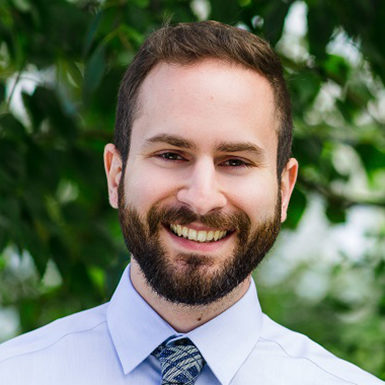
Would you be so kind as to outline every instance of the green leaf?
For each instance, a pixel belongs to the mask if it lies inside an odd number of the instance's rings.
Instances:
[[[31,8],[31,6],[28,0],[12,0],[13,3],[17,9],[23,12],[26,12],[30,10]]]
[[[327,202],[326,212],[325,212],[327,217],[329,221],[335,224],[343,223],[346,222],[346,210],[342,207],[340,203],[332,201],[333,202],[328,201],[330,202]]]
[[[103,77],[105,70],[106,65],[105,60],[105,50],[103,44],[94,51],[87,63],[85,69],[83,88],[83,96],[86,103],[87,100],[98,87]]]
[[[294,156],[299,160],[300,166],[310,164],[318,164],[320,159],[323,147],[323,144],[319,138],[313,135],[314,136],[302,137],[296,137],[293,143],[293,152]]]
[[[283,224],[283,228],[295,229],[299,223],[304,213],[307,206],[307,200],[306,196],[299,188],[295,188],[293,192],[291,197],[286,221]]]
[[[66,67],[67,71],[67,76],[69,76],[71,80],[75,85],[77,87],[81,87],[81,86],[83,82],[83,76],[76,63],[70,62],[68,62]]]
[[[335,29],[338,25],[335,19],[334,10],[332,5],[328,7],[324,1],[308,1],[308,14],[307,12],[308,30],[309,48],[311,54],[315,55],[318,60],[325,59],[326,57],[326,47]]]
[[[24,102],[32,122],[33,128],[35,133],[49,133],[54,134],[58,137],[64,138],[71,141],[76,137],[77,130],[76,126],[70,116],[64,109],[55,91],[43,86],[38,86],[31,96],[23,92],[23,100]],[[43,121],[49,124],[42,125]]]
[[[241,12],[241,8],[237,1],[232,0],[227,2],[226,7],[223,6],[223,0],[210,0],[211,8],[210,19],[212,19],[226,23],[233,24],[238,20]]]
[[[310,107],[317,96],[320,90],[321,86],[321,78],[315,71],[303,70],[290,76],[288,83],[293,102],[293,106],[295,110],[298,114],[303,114],[306,108]]]
[[[138,7],[141,8],[145,8],[149,6],[150,2],[150,0],[132,0],[133,4]]]
[[[281,37],[283,30],[285,19],[290,7],[292,2],[288,1],[273,0],[268,2],[266,7],[264,11],[264,24],[262,30],[267,40],[273,45],[275,45]]]
[[[6,88],[4,83],[5,82],[0,80],[0,104],[4,102],[5,100]]]
[[[355,146],[355,149],[360,156],[361,160],[364,165],[367,172],[369,175],[373,171],[385,168],[385,149],[380,149],[373,144],[367,143],[360,143]]]
[[[85,37],[84,49],[83,56],[87,56],[90,49],[99,26],[103,16],[103,12],[99,11],[93,18],[91,21],[89,28]]]
[[[328,77],[338,79],[339,83],[343,84],[346,83],[349,77],[351,70],[349,65],[343,57],[336,55],[328,55],[326,60],[322,64],[323,69],[326,73]]]
[[[13,140],[23,141],[25,137],[26,132],[24,127],[11,113],[7,113],[0,116],[0,138],[6,138],[4,137],[10,138]]]
[[[36,327],[36,320],[39,316],[41,310],[38,303],[35,298],[29,298],[25,299],[20,303],[19,312],[21,326],[23,330],[30,330]]]

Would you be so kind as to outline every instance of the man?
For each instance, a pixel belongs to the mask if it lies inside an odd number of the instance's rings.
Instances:
[[[164,27],[149,37],[126,72],[120,88],[115,131],[115,144],[106,145],[104,157],[110,204],[118,209],[123,236],[133,257],[109,303],[65,318],[6,343],[0,350],[0,384],[161,384],[280,384],[361,384],[382,384],[380,380],[329,353],[312,341],[273,322],[260,309],[251,273],[274,243],[286,214],[297,173],[297,161],[290,157],[292,123],[289,100],[279,61],[266,42],[243,30],[212,21]]]

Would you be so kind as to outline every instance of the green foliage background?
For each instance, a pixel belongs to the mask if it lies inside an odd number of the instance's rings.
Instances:
[[[28,331],[61,316],[98,304],[109,299],[128,257],[122,241],[115,212],[108,207],[102,160],[103,145],[112,139],[117,89],[122,74],[146,35],[171,18],[174,22],[199,20],[198,4],[208,7],[208,18],[242,26],[269,40],[281,56],[292,96],[296,131],[293,151],[301,164],[301,172],[291,205],[286,232],[296,228],[312,197],[321,197],[331,227],[344,222],[352,207],[369,206],[384,214],[385,198],[385,110],[385,41],[384,36],[385,2],[380,0],[306,0],[307,31],[297,42],[303,50],[294,55],[291,41],[284,28],[286,17],[294,2],[290,0],[194,0],[1,0],[0,8],[0,311],[16,310],[20,323],[18,332]],[[318,244],[307,262],[300,264],[278,285],[260,285],[260,295],[265,311],[282,324],[307,334],[340,356],[361,366],[385,379],[385,220],[380,220],[376,229],[367,235],[371,245],[357,262],[344,257],[328,271],[329,286],[321,301],[306,301],[295,293],[298,281],[303,273],[318,257]],[[347,275],[370,277],[370,294],[354,300],[341,296],[338,282]],[[358,169],[352,164],[342,167],[339,160],[340,152],[348,153],[364,172],[363,187],[357,190],[350,184]],[[357,54],[355,61],[330,49],[331,42],[342,36]],[[23,91],[20,107],[15,109],[13,102],[19,83],[29,80],[34,84],[32,92]],[[326,109],[322,103],[324,92],[331,89],[335,92],[331,105]]]

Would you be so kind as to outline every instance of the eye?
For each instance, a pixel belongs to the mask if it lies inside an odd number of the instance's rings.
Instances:
[[[252,167],[252,164],[245,161],[241,159],[237,158],[231,158],[222,162],[221,165],[225,167],[232,167],[236,168],[247,167]]]
[[[180,154],[173,152],[165,152],[156,155],[157,157],[167,161],[181,161],[185,160]]]

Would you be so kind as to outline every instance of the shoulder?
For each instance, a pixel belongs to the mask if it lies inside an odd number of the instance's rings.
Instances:
[[[47,325],[35,330],[12,339],[4,343],[0,344],[0,372],[3,365],[7,362],[15,360],[19,357],[27,358],[37,354],[48,350],[53,351],[60,348],[63,344],[70,343],[75,340],[79,342],[83,337],[85,338],[96,329],[103,326],[106,322],[106,308],[108,303],[100,306],[71,315],[54,321]]]
[[[304,335],[290,330],[278,324],[264,314],[262,332],[253,354],[263,353],[265,361],[268,362],[270,356],[273,367],[280,367],[284,379],[289,377],[294,378],[298,377],[301,383],[318,384],[353,385],[380,385],[385,383],[354,365],[336,357],[321,346]]]

